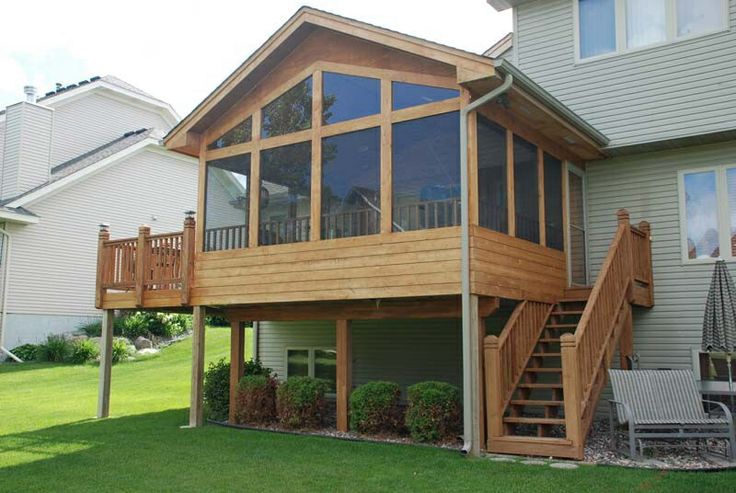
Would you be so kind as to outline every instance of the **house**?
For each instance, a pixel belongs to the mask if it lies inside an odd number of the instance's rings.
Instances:
[[[56,89],[37,99],[35,87],[25,87],[27,100],[9,106],[0,116],[0,220],[4,242],[2,269],[7,284],[2,300],[2,330],[5,348],[12,348],[23,343],[37,342],[48,335],[73,331],[82,323],[100,319],[94,301],[94,278],[97,244],[93,236],[100,223],[110,223],[115,230],[128,235],[135,234],[140,224],[149,224],[159,232],[181,229],[185,211],[196,206],[196,160],[168,151],[161,146],[161,139],[180,119],[170,105],[113,76],[103,76]]]
[[[167,150],[199,158],[198,217],[188,219],[184,231],[151,241],[145,231],[137,237],[111,239],[105,227],[99,233],[96,303],[103,312],[103,346],[109,351],[114,308],[191,309],[194,314],[191,427],[202,424],[204,313],[223,313],[231,322],[231,396],[242,373],[245,322],[257,322],[253,341],[257,356],[282,377],[312,374],[332,381],[339,430],[348,428],[348,400],[352,387],[373,379],[395,380],[403,387],[430,378],[463,386],[465,450],[473,454],[486,450],[579,458],[617,347],[626,366],[633,355],[631,306],[651,307],[653,300],[648,222],[631,225],[626,210],[610,211],[616,227],[600,242],[609,248],[604,270],[587,280],[585,163],[605,158],[609,139],[507,61],[470,53],[306,7],[301,9],[164,138]],[[109,413],[109,359],[103,357],[98,417]]]

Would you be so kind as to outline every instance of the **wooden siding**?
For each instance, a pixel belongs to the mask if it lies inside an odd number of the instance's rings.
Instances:
[[[439,229],[280,245],[230,251],[197,253],[195,265],[195,277],[192,299],[194,305],[253,303],[378,298],[458,294],[460,290],[460,227]]]
[[[589,254],[592,278],[596,277],[616,228],[615,211],[624,206],[630,211],[632,224],[636,224],[642,219],[650,220],[652,227],[652,247],[655,305],[652,309],[634,308],[634,350],[641,355],[641,368],[691,368],[691,348],[699,348],[705,300],[714,264],[683,264],[680,240],[677,175],[679,170],[733,163],[736,143],[729,143],[617,158],[589,164],[587,169]],[[734,265],[731,261],[727,266],[734,273]]]
[[[736,70],[736,0],[730,0],[730,18],[731,30],[595,60],[575,63],[573,0],[551,0],[525,3],[516,9],[516,64],[525,73],[611,139],[611,146],[624,145],[720,131],[733,128],[733,115],[736,111],[736,99],[733,95]]]
[[[554,301],[562,295],[567,284],[567,275],[565,257],[563,252],[538,245],[534,243],[476,226],[471,228],[471,293],[487,296],[494,296],[513,299],[528,299],[536,301]]]

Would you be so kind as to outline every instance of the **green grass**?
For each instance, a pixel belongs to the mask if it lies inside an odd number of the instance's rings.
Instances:
[[[672,473],[588,466],[571,471],[461,457],[457,452],[426,447],[363,443],[230,429],[211,425],[198,429],[179,429],[187,420],[190,360],[190,343],[187,339],[164,350],[160,356],[142,361],[114,366],[110,419],[94,421],[97,385],[97,367],[42,364],[0,365],[0,491],[317,491],[597,491],[728,491],[736,484],[736,473]],[[209,329],[207,335],[207,361],[212,361],[228,355],[229,329]]]

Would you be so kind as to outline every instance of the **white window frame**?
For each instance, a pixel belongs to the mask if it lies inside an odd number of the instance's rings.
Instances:
[[[717,258],[690,259],[688,255],[687,234],[687,223],[684,175],[706,172],[714,172],[716,181],[717,225],[718,231],[720,258],[730,262],[736,261],[736,257],[731,253],[730,214],[728,202],[728,187],[727,174],[728,170],[736,168],[736,164],[720,165],[685,169],[678,171],[678,197],[680,232],[680,238],[681,260],[683,265],[690,264],[706,264],[715,262]]]
[[[676,0],[665,0],[666,20],[666,40],[632,48],[627,47],[626,14],[626,0],[615,0],[615,9],[616,49],[611,52],[585,58],[581,58],[580,51],[579,0],[572,0],[573,5],[574,43],[575,64],[580,64],[608,58],[628,53],[632,53],[655,48],[679,42],[724,32],[730,29],[729,0],[721,0],[723,12],[723,25],[715,29],[684,36],[677,36],[677,23]]]
[[[285,378],[289,379],[288,368],[288,351],[308,351],[308,376],[314,378],[315,376],[315,353],[317,350],[326,351],[331,351],[336,352],[336,347],[314,346],[306,346],[304,347],[287,347],[284,351],[284,366]],[[332,396],[336,395],[335,393],[329,392],[325,395]]]

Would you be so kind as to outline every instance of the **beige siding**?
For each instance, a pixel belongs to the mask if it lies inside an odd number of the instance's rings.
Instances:
[[[55,107],[55,118],[52,157],[52,167],[92,150],[122,136],[127,132],[144,128],[156,128],[165,132],[171,128],[157,112],[107,96],[96,93],[88,93],[82,97],[69,101],[63,101],[56,106],[53,102],[49,104]]]
[[[683,264],[682,259],[678,205],[678,170],[733,163],[736,152],[736,143],[731,143],[625,157],[589,164],[587,172],[588,186],[588,211],[589,253],[593,278],[599,269],[615,230],[615,210],[624,207],[629,209],[633,223],[645,219],[651,222],[653,241],[652,245],[653,257],[655,306],[651,309],[635,309],[635,351],[641,354],[641,366],[648,368],[670,367],[690,368],[690,349],[699,346],[705,300],[713,268],[712,264]],[[730,262],[729,267],[732,273],[736,274],[735,266]]]
[[[53,119],[53,110],[45,107],[27,103],[21,103],[8,107],[7,111],[5,144],[3,154],[2,198],[11,197],[37,186],[47,181],[49,176],[49,163],[50,147]]]
[[[710,35],[592,61],[575,63],[573,0],[532,1],[517,8],[516,35],[517,65],[529,76],[610,138],[614,146],[714,132],[733,128],[733,116],[736,111],[736,29]],[[736,0],[730,0],[730,24],[736,27]]]

